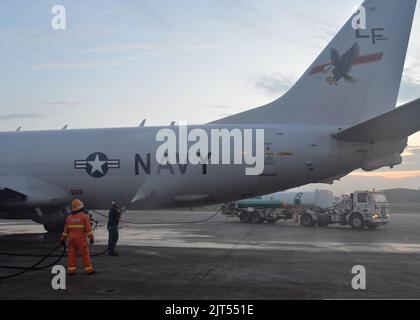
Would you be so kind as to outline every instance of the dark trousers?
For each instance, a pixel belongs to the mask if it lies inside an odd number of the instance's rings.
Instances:
[[[113,252],[114,251],[118,241],[119,237],[118,226],[108,226],[108,230],[109,234],[108,244],[109,252]]]

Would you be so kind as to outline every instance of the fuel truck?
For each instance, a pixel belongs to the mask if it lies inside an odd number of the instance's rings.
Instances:
[[[338,198],[334,196],[332,192],[327,190],[317,190],[309,192],[283,192],[239,201],[223,205],[223,214],[233,217],[239,217],[240,221],[244,223],[262,224],[265,223],[272,224],[282,220],[287,220],[294,219],[305,227],[326,227],[333,224],[348,225],[357,231],[366,228],[373,230],[390,222],[390,205],[384,193],[379,191],[356,191],[349,195],[344,195]]]

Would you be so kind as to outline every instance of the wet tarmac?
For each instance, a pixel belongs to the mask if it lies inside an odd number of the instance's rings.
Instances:
[[[206,299],[373,299],[420,299],[420,214],[408,213],[394,214],[390,225],[375,231],[354,231],[348,227],[332,226],[326,229],[319,228],[307,229],[290,222],[282,221],[274,225],[256,225],[242,224],[235,219],[220,216],[201,224],[185,223],[204,219],[210,216],[212,212],[134,212],[125,214],[124,219],[138,224],[121,224],[118,257],[100,256],[93,259],[97,274],[87,278],[80,268],[78,276],[67,279],[67,290],[56,291],[51,288],[52,270],[35,271],[0,283],[0,299]],[[42,226],[26,221],[0,221],[0,252],[29,253],[45,253],[57,245],[57,235],[46,234]],[[354,265],[366,266],[367,274],[367,291],[354,291],[351,285],[352,277],[351,271]],[[96,240],[91,252],[101,252],[106,248],[107,236],[104,218],[99,218],[99,227],[95,230]],[[0,256],[0,265],[28,266],[36,262],[38,258]],[[14,271],[0,268],[0,275],[7,275]]]

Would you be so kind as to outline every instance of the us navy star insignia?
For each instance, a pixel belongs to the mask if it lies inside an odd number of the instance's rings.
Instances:
[[[75,169],[84,169],[91,176],[95,178],[102,178],[108,173],[109,169],[120,169],[120,160],[110,160],[104,153],[100,152],[96,152],[88,156],[86,160],[75,160]]]

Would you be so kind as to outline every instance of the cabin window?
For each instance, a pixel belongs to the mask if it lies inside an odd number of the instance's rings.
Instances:
[[[358,202],[361,203],[368,203],[369,201],[369,197],[367,193],[359,193],[358,196]]]

